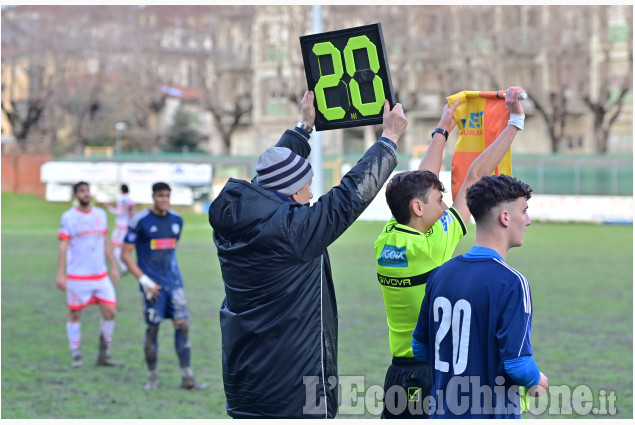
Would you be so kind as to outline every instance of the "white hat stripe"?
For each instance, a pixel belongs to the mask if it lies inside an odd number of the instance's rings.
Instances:
[[[271,181],[266,184],[271,188],[276,189],[279,185],[281,188],[289,186],[294,183],[298,181],[307,174],[310,169],[310,165],[308,163],[290,176],[286,178],[282,178],[275,181]]]
[[[268,173],[261,173],[259,178],[262,183],[266,183],[280,179],[292,174],[300,167],[302,166],[301,157],[296,156],[292,162],[282,168],[274,170]]]

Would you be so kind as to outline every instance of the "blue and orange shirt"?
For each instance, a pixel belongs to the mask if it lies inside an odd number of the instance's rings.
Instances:
[[[183,226],[183,220],[180,215],[170,210],[166,216],[158,216],[149,209],[145,209],[137,214],[130,220],[128,230],[123,242],[135,244],[137,255],[137,264],[144,273],[164,289],[168,290],[183,286],[182,280],[176,259],[176,248]]]

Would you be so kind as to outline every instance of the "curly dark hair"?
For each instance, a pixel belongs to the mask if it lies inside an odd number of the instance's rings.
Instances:
[[[466,197],[467,205],[475,221],[478,222],[484,217],[493,209],[502,203],[513,201],[523,196],[527,201],[531,196],[532,188],[522,181],[506,175],[502,175],[494,176],[492,175],[483,177],[467,189]]]
[[[410,221],[410,201],[416,198],[420,199],[427,204],[429,190],[435,188],[443,192],[445,191],[443,184],[433,172],[426,170],[415,170],[413,171],[407,171],[396,174],[388,183],[386,189],[386,201],[393,215],[399,224],[407,225]]]

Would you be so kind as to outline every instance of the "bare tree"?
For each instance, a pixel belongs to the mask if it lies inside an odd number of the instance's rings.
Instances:
[[[89,140],[106,138],[104,129],[121,120],[130,123],[126,136],[146,152],[160,149],[162,122],[168,97],[175,96],[171,90],[178,87],[190,94],[180,102],[197,101],[201,110],[208,111],[224,153],[231,153],[232,141],[239,127],[247,125],[255,112],[273,105],[280,115],[300,100],[306,84],[298,37],[310,31],[311,6],[219,6],[20,6],[2,13],[2,111],[22,149],[29,139],[48,137],[55,144],[59,127],[70,130],[70,140],[81,149]],[[563,138],[573,130],[570,124],[592,114],[595,150],[606,153],[611,130],[632,90],[632,6],[622,6],[621,19],[614,6],[398,6],[390,5],[367,7],[331,5],[322,7],[324,32],[381,21],[396,97],[409,111],[434,112],[444,97],[465,89],[502,89],[514,83],[522,84],[529,94],[537,114],[544,120],[553,153],[560,151]],[[608,35],[616,30],[616,21],[626,33],[619,44]],[[264,121],[273,123],[277,118],[275,112]],[[107,109],[111,114],[98,119]]]
[[[20,142],[27,139],[30,130],[36,126],[47,132],[53,149],[58,139],[57,132],[62,123],[71,125],[69,142],[81,151],[91,136],[98,133],[96,115],[103,108],[106,85],[106,69],[113,66],[113,50],[118,49],[113,32],[113,24],[125,9],[109,6],[99,8],[87,6],[25,6],[16,8],[9,16],[15,13],[15,19],[3,20],[3,68],[11,76],[9,85],[3,83],[2,108]],[[28,88],[28,96],[17,94],[22,85],[17,82],[14,73],[28,63],[28,77],[25,81]],[[10,52],[20,52],[14,58]]]
[[[11,13],[7,14],[3,13],[2,38],[2,88],[1,109],[9,122],[20,149],[24,151],[31,133],[40,123],[47,105],[53,93],[50,75],[46,70],[45,40],[32,22],[24,21],[18,15],[14,20]],[[19,74],[27,74],[25,91],[18,83]]]
[[[312,6],[294,6],[280,6],[270,21],[267,31],[278,33],[278,37],[264,37],[266,42],[276,41],[276,46],[280,53],[273,59],[280,91],[286,100],[292,105],[291,109],[295,111],[299,109],[300,102],[306,89],[307,84],[299,37],[310,33],[311,19],[307,19],[312,16],[313,11]],[[306,19],[296,19],[297,16],[308,16]],[[279,31],[278,28],[284,28],[284,31]]]
[[[188,36],[192,49],[192,68],[196,70],[197,83],[203,92],[201,103],[202,107],[211,113],[215,128],[222,138],[223,153],[230,153],[233,135],[246,118],[250,116],[253,107],[252,90],[252,76],[250,34],[257,7],[229,6],[214,6],[202,9],[199,18],[191,20]]]
[[[11,125],[14,137],[15,136],[21,151],[26,150],[26,145],[31,128],[40,121],[43,112],[50,96],[50,91],[45,92],[37,95],[32,95],[22,100],[8,99],[8,106],[5,101],[6,96],[3,86],[2,95],[1,108]]]
[[[123,100],[129,115],[125,121],[129,121],[131,125],[126,134],[136,146],[145,152],[155,152],[159,150],[161,133],[158,127],[158,116],[164,110],[170,89],[164,85],[170,81],[170,74],[174,74],[174,54],[169,43],[174,35],[174,29],[171,23],[173,19],[180,19],[173,12],[179,9],[172,7],[152,6],[144,8],[133,7],[125,17],[125,28],[122,38],[127,40],[127,47],[123,49],[123,59],[121,65],[121,75],[118,81],[118,85],[124,94]]]
[[[119,34],[115,24],[118,17],[126,12],[126,8],[107,6],[98,8],[87,6],[71,6],[66,12],[75,17],[68,24],[63,42],[56,42],[60,47],[56,53],[54,60],[56,70],[64,70],[57,86],[57,102],[66,113],[72,126],[75,148],[81,153],[90,139],[96,136],[104,136],[97,130],[99,126],[98,114],[105,108],[108,86],[108,68],[115,68],[117,52],[121,49]],[[107,139],[98,141],[107,144]]]
[[[609,136],[612,126],[622,112],[627,94],[632,93],[633,69],[632,65],[633,59],[632,6],[628,6],[624,14],[624,38],[625,52],[628,58],[627,62],[622,59],[628,69],[624,76],[620,78],[614,76],[612,72],[617,66],[614,53],[615,43],[609,39],[607,26],[608,20],[606,7],[594,7],[593,14],[595,19],[592,23],[594,30],[594,37],[597,41],[598,47],[601,53],[599,61],[592,66],[597,66],[597,90],[592,90],[587,82],[581,84],[583,92],[583,100],[593,114],[593,132],[596,151],[600,153],[607,153]]]

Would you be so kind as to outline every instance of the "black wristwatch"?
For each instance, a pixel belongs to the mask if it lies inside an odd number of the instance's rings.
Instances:
[[[313,127],[305,124],[301,121],[300,121],[295,125],[304,131],[308,134],[309,134],[313,131]]]
[[[432,137],[433,137],[435,133],[440,133],[444,136],[446,141],[449,135],[449,132],[444,129],[440,128],[436,128],[432,131],[431,136]]]

